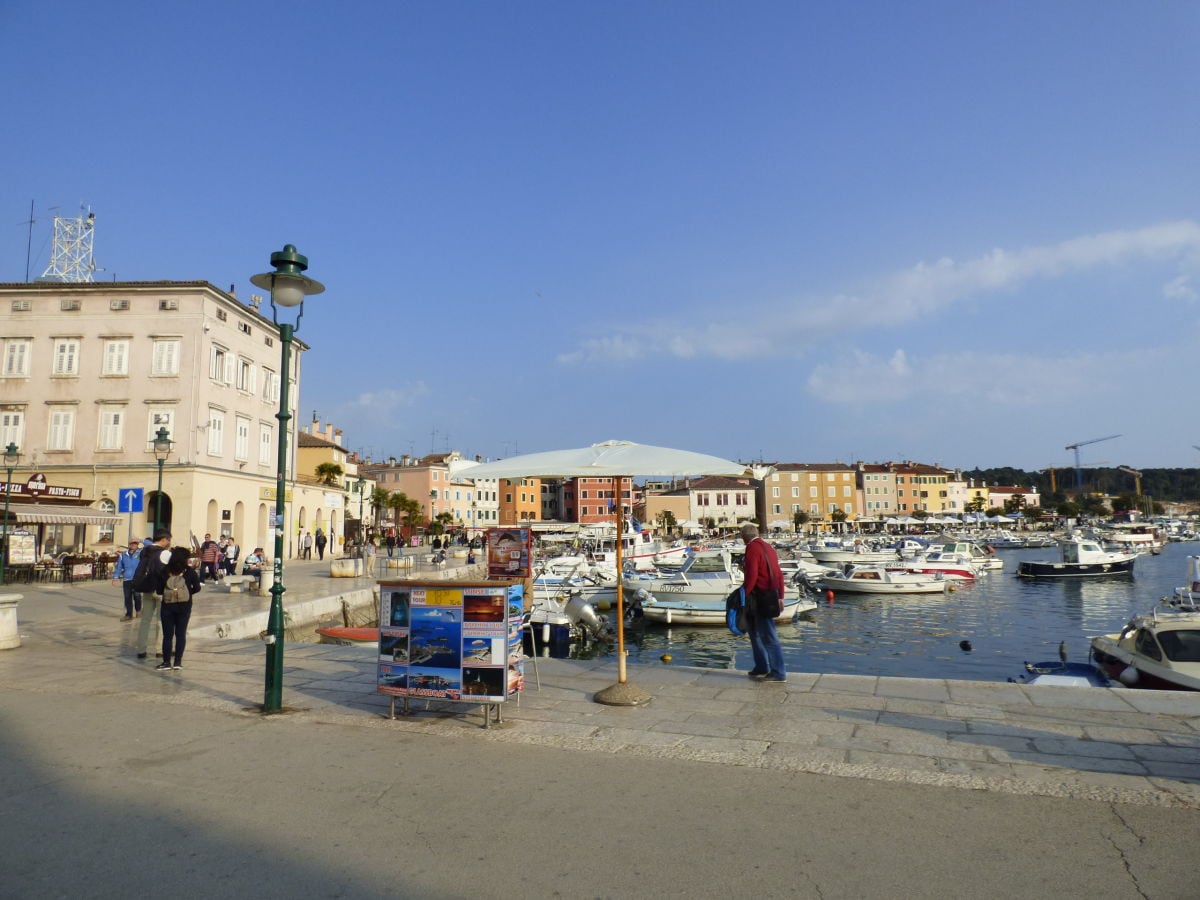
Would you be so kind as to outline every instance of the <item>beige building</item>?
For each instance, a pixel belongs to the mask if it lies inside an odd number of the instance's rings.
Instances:
[[[60,512],[74,505],[81,515],[114,515],[109,524],[34,522],[40,549],[99,550],[153,530],[159,469],[151,444],[159,429],[166,429],[173,446],[162,467],[162,517],[177,543],[228,532],[245,548],[260,546],[273,553],[281,351],[277,326],[258,309],[258,297],[245,305],[232,294],[202,282],[21,283],[0,285],[0,446],[15,443],[22,454],[13,484],[44,483],[61,491]],[[288,421],[289,498],[284,535],[296,535],[295,522],[325,522],[330,534],[341,534],[343,505],[318,486],[296,481],[295,416]],[[305,343],[298,338],[292,342],[289,409],[296,409]],[[143,511],[123,514],[126,500],[136,488],[142,490]]]
[[[793,528],[795,513],[804,511],[809,517],[810,524],[830,523],[835,512],[845,514],[845,521],[853,521],[858,515],[857,466],[840,463],[778,463],[765,481],[768,527]]]

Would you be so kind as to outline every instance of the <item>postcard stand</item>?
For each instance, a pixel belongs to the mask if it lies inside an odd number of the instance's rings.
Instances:
[[[502,705],[508,697],[523,690],[524,682],[521,641],[524,588],[520,581],[442,581],[401,580],[380,582],[380,602],[377,691],[390,697],[390,717],[396,718],[396,700],[402,700],[402,715],[410,715],[410,699],[431,700],[479,705],[484,717],[484,729],[502,721]]]

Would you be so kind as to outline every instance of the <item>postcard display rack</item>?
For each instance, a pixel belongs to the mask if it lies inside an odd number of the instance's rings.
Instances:
[[[395,719],[397,698],[403,701],[402,715],[408,715],[410,698],[478,704],[484,715],[484,727],[490,727],[493,715],[502,722],[501,704],[524,688],[522,625],[524,593],[522,582],[384,581],[380,583],[380,629],[377,692],[391,696],[390,716]]]

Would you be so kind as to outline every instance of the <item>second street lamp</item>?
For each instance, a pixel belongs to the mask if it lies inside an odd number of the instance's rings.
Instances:
[[[173,445],[168,432],[165,426],[159,428],[152,443],[153,450],[158,466],[158,476],[156,496],[156,506],[154,527],[153,531],[156,532],[164,527],[162,517],[162,489],[164,464],[170,453]]]
[[[19,447],[11,441],[5,449],[3,456],[6,473],[3,530],[3,547],[0,553],[0,587],[4,584],[6,567],[9,551],[10,530],[8,521],[12,474],[14,469],[20,460]]]
[[[303,314],[304,297],[324,292],[324,285],[302,274],[308,267],[308,258],[299,253],[294,245],[287,244],[282,250],[271,254],[270,261],[275,271],[251,276],[251,283],[270,292],[273,323],[279,328],[281,355],[277,471],[277,480],[275,502],[273,578],[269,616],[265,638],[266,650],[264,697],[264,712],[278,712],[282,705],[283,654],[284,633],[283,620],[283,568],[288,429],[291,417],[289,406],[291,344]],[[278,307],[299,307],[295,323],[280,323],[278,316]]]

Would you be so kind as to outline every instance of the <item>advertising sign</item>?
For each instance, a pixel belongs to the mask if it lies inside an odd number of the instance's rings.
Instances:
[[[397,696],[480,703],[500,702],[524,687],[521,647],[521,621],[523,610],[523,587],[519,584],[454,582],[380,582],[380,631],[377,690],[381,693]]]
[[[524,579],[532,577],[531,563],[532,557],[532,528],[491,528],[487,530],[488,548],[488,578]]]
[[[15,530],[9,535],[8,546],[8,565],[31,565],[36,562],[35,547],[35,536],[32,532],[25,530]]]

